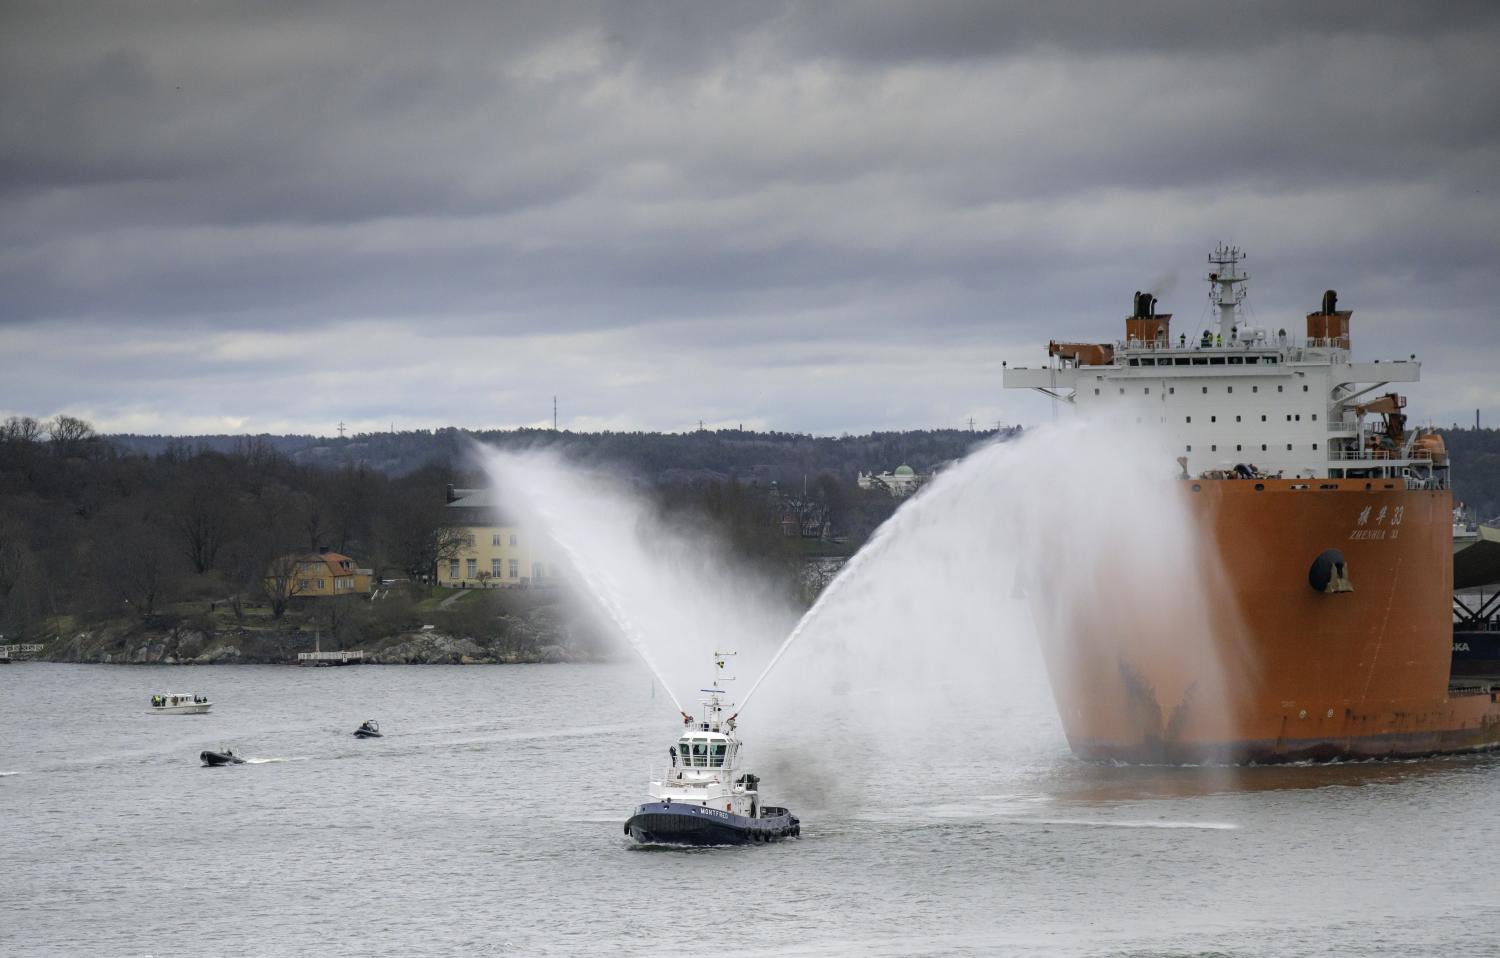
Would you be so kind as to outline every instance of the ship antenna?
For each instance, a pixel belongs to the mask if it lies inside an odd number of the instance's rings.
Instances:
[[[1237,310],[1248,294],[1247,282],[1250,278],[1239,266],[1248,256],[1238,248],[1219,243],[1207,259],[1213,269],[1207,277],[1210,284],[1209,301],[1217,309],[1219,318],[1218,324],[1221,341],[1226,345],[1230,344],[1234,330],[1241,322]]]

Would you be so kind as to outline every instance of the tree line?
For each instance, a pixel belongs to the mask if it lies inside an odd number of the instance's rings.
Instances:
[[[326,548],[349,556],[381,577],[431,582],[439,562],[455,557],[461,539],[450,527],[444,492],[447,484],[479,486],[484,477],[444,462],[432,462],[400,475],[390,475],[363,462],[299,463],[262,437],[244,437],[222,447],[182,442],[162,444],[150,454],[134,454],[77,418],[63,416],[47,422],[15,416],[0,426],[0,633],[15,641],[49,637],[63,620],[80,629],[96,623],[161,624],[185,602],[231,612],[243,623],[246,603],[268,609],[278,621],[296,598],[294,556]],[[734,552],[794,593],[804,551],[798,538],[783,535],[781,517],[803,500],[780,494],[768,483],[744,482],[708,469],[673,473],[641,487],[656,500],[662,522],[684,523],[725,540]],[[864,492],[828,470],[808,482],[808,494],[857,545],[895,508],[888,495]],[[319,600],[332,617],[321,625],[337,631],[345,608]],[[573,449],[573,459],[600,461],[597,451]]]

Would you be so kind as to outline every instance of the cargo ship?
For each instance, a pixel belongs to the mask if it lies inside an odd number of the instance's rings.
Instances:
[[[1150,293],[1136,293],[1122,339],[1105,342],[1050,342],[1045,368],[1007,367],[1004,387],[1036,389],[1084,414],[1149,416],[1175,450],[1173,495],[1181,497],[1196,542],[1183,544],[1202,555],[1212,583],[1200,598],[1206,609],[1197,624],[1121,614],[1107,604],[1038,625],[1054,695],[1072,751],[1083,759],[1152,764],[1283,762],[1408,757],[1500,747],[1500,676],[1494,669],[1454,667],[1454,515],[1447,449],[1439,432],[1408,427],[1405,398],[1390,386],[1420,379],[1416,357],[1358,362],[1351,350],[1351,316],[1331,289],[1305,320],[1304,334],[1255,325],[1247,316],[1245,252],[1222,244],[1208,257],[1210,328],[1177,333]],[[1162,636],[1176,627],[1194,634]]]

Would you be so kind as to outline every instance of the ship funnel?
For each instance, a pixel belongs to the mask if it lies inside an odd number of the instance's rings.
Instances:
[[[1133,298],[1133,311],[1132,318],[1139,319],[1147,319],[1154,316],[1157,298],[1148,292],[1136,291]]]
[[[1147,344],[1165,346],[1169,344],[1171,314],[1156,314],[1157,298],[1149,292],[1138,291],[1134,292],[1132,313],[1126,322],[1126,343]]]
[[[1315,348],[1350,349],[1350,331],[1352,311],[1338,309],[1337,294],[1335,290],[1329,289],[1324,292],[1320,311],[1307,314],[1307,329],[1308,345]]]

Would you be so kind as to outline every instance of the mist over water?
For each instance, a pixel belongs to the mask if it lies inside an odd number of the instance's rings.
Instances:
[[[1209,700],[1222,695],[1205,596],[1217,581],[1179,496],[1175,462],[1165,443],[1140,426],[1072,420],[1011,441],[984,445],[944,471],[894,513],[801,618],[703,531],[664,526],[628,487],[541,453],[492,452],[487,461],[502,498],[551,535],[624,635],[693,712],[713,649],[735,649],[743,728],[755,762],[813,804],[868,805],[870,786],[808,771],[833,765],[856,765],[877,780],[885,768],[1002,768],[1014,757],[1043,747],[1064,755],[1057,709],[1074,707],[1076,666],[1053,638],[1088,629],[1193,663],[1190,680],[1154,689],[1166,711],[1189,695]]]
[[[486,451],[483,462],[502,502],[528,526],[536,528],[555,544],[557,559],[591,598],[602,622],[645,662],[678,709],[696,714],[700,688],[713,678],[711,655],[716,651],[737,651],[739,660],[725,674],[745,674],[794,625],[798,613],[787,597],[735,556],[707,527],[694,527],[679,517],[666,517],[623,477],[567,463],[551,451]]]

